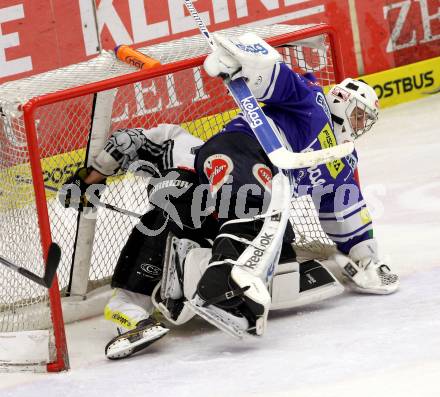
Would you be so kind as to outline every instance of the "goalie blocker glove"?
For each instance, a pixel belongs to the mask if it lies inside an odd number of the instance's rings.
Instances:
[[[87,177],[90,171],[87,167],[80,167],[74,174],[74,175],[67,179],[59,192],[58,198],[61,204],[66,208],[74,208],[82,212],[85,208],[94,208],[99,202],[101,193],[105,188],[105,180],[98,184],[89,185],[84,181]]]
[[[232,80],[242,77],[246,80],[248,86],[255,97],[259,99],[266,95],[268,90],[276,79],[275,65],[282,60],[281,55],[272,47],[259,37],[253,33],[246,33],[236,38],[227,38],[215,32],[213,36],[218,47],[206,58],[204,65],[205,71],[212,77],[220,76],[223,77],[228,77]]]

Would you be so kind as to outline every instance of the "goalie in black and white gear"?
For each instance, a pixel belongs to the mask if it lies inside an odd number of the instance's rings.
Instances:
[[[136,129],[119,130],[112,136],[89,170],[76,173],[69,182],[79,187],[83,196],[91,184],[100,182],[120,169],[126,170],[137,160],[147,161],[169,181],[150,190],[151,209],[141,219],[140,228],[134,229],[121,253],[112,281],[112,286],[117,289],[106,309],[106,317],[125,331],[107,346],[108,358],[120,358],[130,355],[166,334],[169,328],[155,322],[143,322],[152,318],[153,306],[157,306],[170,323],[181,324],[197,314],[229,334],[240,337],[247,334],[262,335],[265,331],[269,310],[293,307],[335,296],[344,290],[338,280],[328,269],[333,266],[340,270],[340,280],[362,292],[385,294],[395,292],[399,286],[398,276],[379,260],[368,210],[353,175],[357,162],[357,154],[311,169],[294,170],[288,173],[274,167],[256,140],[244,116],[239,113],[221,132],[204,143],[178,126],[160,125],[152,130]],[[354,135],[346,133],[350,125],[356,133],[369,129],[377,118],[377,104],[371,91],[355,80],[345,81],[340,89],[332,92],[344,96],[331,101],[314,82],[312,75],[301,76],[288,69],[273,49],[256,36],[248,35],[230,40],[216,35],[219,51],[209,55],[204,68],[213,76],[219,73],[245,77],[258,100],[265,103],[264,112],[286,146],[297,152],[321,149]],[[291,196],[309,193],[314,199],[323,229],[336,244],[337,253],[326,262],[310,261],[299,263],[292,248],[294,233],[288,218]],[[356,201],[343,206],[337,199],[336,189],[344,184],[356,188],[359,194]],[[332,115],[334,108],[336,117],[343,118],[341,128],[334,133]],[[342,98],[352,113],[340,113]],[[171,187],[171,193],[164,196],[160,187]],[[142,233],[142,229],[160,231],[154,235]],[[258,43],[259,52],[245,51]],[[194,217],[194,202],[199,206]]]
[[[245,135],[238,140],[233,134],[227,134],[201,147],[197,154],[196,169],[202,169],[206,185],[216,194],[212,196],[220,227],[211,251],[196,249],[189,251],[183,268],[178,271],[171,270],[170,274],[185,274],[182,285],[181,299],[186,300],[184,318],[188,318],[188,310],[197,314],[231,335],[241,337],[247,334],[262,335],[265,330],[269,310],[293,307],[329,298],[343,292],[343,287],[320,262],[298,264],[291,243],[295,237],[289,220],[291,189],[288,177],[281,172],[271,177],[275,171],[269,163],[264,152],[255,140]],[[164,314],[169,306],[176,307],[176,298],[168,295],[168,285],[175,285],[175,280],[169,284],[168,277],[164,274],[160,296],[153,293],[153,299]],[[181,318],[170,309],[167,318],[174,322]],[[228,205],[222,200],[225,195],[227,191]],[[269,175],[269,179],[260,178],[262,174]],[[248,214],[239,213],[240,208]],[[256,172],[245,172],[254,168]]]
[[[284,240],[283,251],[272,256],[272,269],[282,269],[280,274],[271,284],[270,291],[277,299],[271,303],[273,308],[291,307],[316,300],[318,295],[311,299],[306,292],[314,288],[305,288],[304,280],[310,279],[305,275],[312,271],[314,279],[320,279],[320,274],[326,274],[322,282],[330,287],[328,292],[320,291],[319,300],[340,293],[342,289],[334,278],[321,266],[317,264],[303,268],[295,261],[295,254],[290,243],[294,236],[285,214],[282,218],[280,209],[274,207],[272,217],[258,216],[254,219],[244,219],[244,225],[224,224],[220,235],[218,219],[202,210],[199,217],[193,217],[190,211],[196,189],[201,186],[199,178],[191,168],[194,163],[194,149],[199,147],[202,142],[177,126],[161,125],[152,130],[132,129],[118,131],[112,135],[90,169],[77,173],[73,178],[81,178],[82,187],[100,182],[120,169],[128,169],[133,162],[142,160],[164,176],[156,179],[149,192],[149,198],[153,205],[133,230],[120,254],[112,279],[113,294],[105,308],[105,318],[115,323],[119,334],[106,345],[106,356],[112,360],[127,357],[148,346],[165,335],[169,331],[168,327],[153,318],[155,304],[170,324],[180,324],[192,318],[195,313],[185,302],[193,299],[199,283],[211,257],[212,240],[220,246],[220,251],[214,249],[215,255],[222,251],[226,241],[241,233],[243,237],[242,242],[248,243],[258,235],[257,231],[264,222],[272,222],[271,229],[264,230],[261,235],[261,244],[265,248],[272,232],[276,229],[278,242]],[[271,296],[266,294],[260,308],[255,307],[255,313],[249,312],[250,322],[257,324],[257,318],[262,316],[264,326],[271,300]],[[241,332],[263,332],[252,329],[246,318]],[[237,282],[247,284],[240,287],[245,293],[249,279],[242,281],[239,274]],[[178,194],[161,194],[161,187],[169,193],[178,188]],[[178,223],[170,213],[172,207],[178,215]],[[284,201],[290,200],[290,194],[284,193]],[[168,206],[161,202],[162,197],[167,197]],[[238,248],[242,243],[232,239]],[[202,254],[203,260],[194,260]],[[165,143],[159,139],[174,141]],[[177,147],[180,155],[174,155]],[[250,299],[255,297],[249,290]],[[288,224],[288,233],[283,231]],[[277,266],[281,254],[281,264]],[[319,280],[315,286],[323,284]],[[171,169],[167,164],[177,167]]]
[[[196,228],[187,214],[192,202],[193,192],[198,185],[198,179],[194,169],[194,152],[203,142],[177,125],[162,124],[157,127],[148,130],[140,128],[118,130],[111,135],[104,148],[98,155],[89,169],[81,168],[67,181],[60,198],[66,207],[72,206],[80,210],[87,206],[94,206],[88,195],[106,187],[102,184],[108,176],[116,174],[119,170],[127,171],[135,164],[139,173],[150,179],[149,190],[144,196],[149,202],[149,208],[132,231],[119,257],[112,279],[113,294],[105,308],[105,318],[115,323],[119,334],[106,347],[107,358],[114,359],[126,357],[144,348],[166,334],[170,330],[152,317],[154,308],[151,302],[151,294],[162,275],[163,253],[168,232],[172,232],[181,237],[187,235],[198,241],[198,246],[209,247],[208,237],[215,235],[216,220],[211,223],[215,226],[205,227],[200,225]],[[80,190],[80,197],[75,199],[69,187]],[[166,187],[164,196],[161,187]]]

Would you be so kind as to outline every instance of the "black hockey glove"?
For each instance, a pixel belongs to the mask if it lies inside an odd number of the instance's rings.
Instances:
[[[89,169],[82,167],[77,170],[74,175],[68,178],[60,190],[58,198],[62,205],[66,208],[74,208],[81,212],[86,208],[94,208],[97,203],[99,202],[101,193],[104,190],[106,181],[105,180],[98,184],[90,185],[85,182],[84,181],[89,173]]]

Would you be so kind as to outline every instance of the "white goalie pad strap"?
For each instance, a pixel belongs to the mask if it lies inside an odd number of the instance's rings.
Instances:
[[[222,233],[216,236],[218,237],[215,238],[226,238],[231,239],[246,245],[252,245],[252,240],[249,240],[242,237],[237,236],[232,234],[226,233]]]

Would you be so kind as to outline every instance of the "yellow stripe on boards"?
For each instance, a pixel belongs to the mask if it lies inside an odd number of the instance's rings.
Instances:
[[[362,79],[374,88],[379,98],[380,107],[383,108],[418,99],[438,92],[440,88],[440,57],[434,58],[380,72],[360,77]]]

